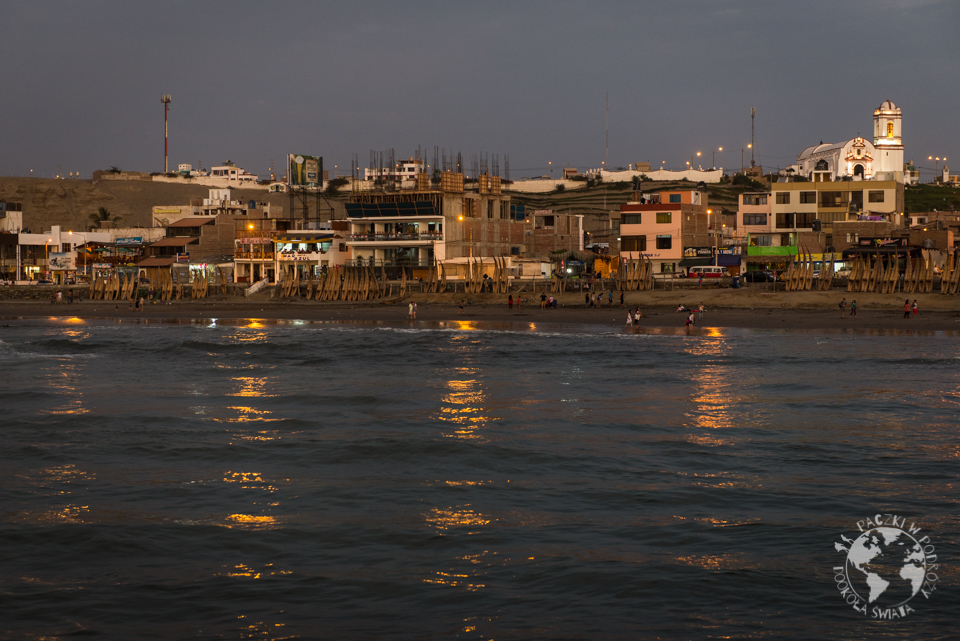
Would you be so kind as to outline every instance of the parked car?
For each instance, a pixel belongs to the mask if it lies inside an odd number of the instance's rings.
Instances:
[[[747,282],[775,282],[775,277],[771,272],[758,270],[756,271],[748,271],[743,275],[743,279]]]

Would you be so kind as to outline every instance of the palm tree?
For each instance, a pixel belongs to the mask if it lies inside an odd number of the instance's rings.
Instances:
[[[100,226],[100,222],[109,222],[118,223],[122,218],[119,216],[114,216],[104,207],[99,207],[97,213],[90,214],[89,217],[95,226]]]

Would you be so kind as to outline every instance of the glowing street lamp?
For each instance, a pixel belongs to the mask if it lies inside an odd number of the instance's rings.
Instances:
[[[716,150],[712,152],[712,168],[716,170],[715,159],[715,155],[719,150],[719,152],[723,152],[723,147],[721,146]]]
[[[744,174],[744,148],[742,148],[741,151],[741,174]],[[746,149],[752,149],[752,142],[751,144],[747,144]]]
[[[946,157],[941,158],[939,157],[929,156],[928,160],[936,160],[935,170],[934,183],[936,183],[938,179],[939,169],[939,161],[942,160],[946,163],[947,159]]]

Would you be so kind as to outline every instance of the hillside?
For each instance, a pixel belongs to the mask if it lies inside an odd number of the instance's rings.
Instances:
[[[58,224],[64,229],[82,230],[90,227],[89,215],[104,207],[113,214],[121,216],[123,226],[150,226],[152,207],[160,205],[187,205],[191,199],[208,197],[209,187],[197,185],[182,185],[144,181],[101,181],[95,184],[89,180],[65,180],[34,178],[0,177],[0,200],[23,203],[24,228],[38,233]],[[235,200],[256,200],[287,208],[287,196],[283,194],[269,194],[264,190],[234,189],[232,195]]]

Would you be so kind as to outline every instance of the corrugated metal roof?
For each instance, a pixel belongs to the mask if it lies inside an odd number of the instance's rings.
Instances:
[[[212,217],[207,219],[193,218],[185,218],[169,224],[166,227],[195,227],[215,223],[215,218]]]

